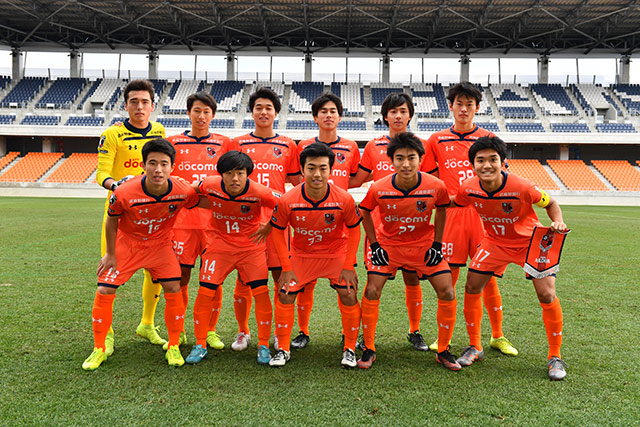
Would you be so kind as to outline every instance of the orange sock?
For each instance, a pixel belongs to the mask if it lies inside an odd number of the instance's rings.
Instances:
[[[223,286],[219,286],[216,290],[216,292],[211,310],[211,318],[210,316],[208,331],[216,331],[217,324],[219,319],[222,304],[223,294]]]
[[[541,306],[543,310],[542,316],[549,344],[549,349],[548,356],[549,360],[553,355],[561,359],[561,351],[560,351],[562,343],[563,315],[561,306],[558,298],[556,297],[553,302],[546,304],[541,302]]]
[[[295,304],[284,304],[277,300],[276,300],[274,317],[275,329],[275,334],[278,339],[279,348],[286,351],[290,351],[291,332],[293,328],[293,324],[295,317]]]
[[[296,301],[297,307],[298,322],[299,330],[303,332],[307,335],[310,335],[309,330],[310,317],[313,306],[314,298],[314,289],[317,281],[315,281],[306,285],[305,286],[303,291],[299,293]]]
[[[264,345],[268,347],[271,333],[271,324],[273,313],[271,302],[269,295],[267,286],[261,286],[253,290],[253,296],[255,300],[255,315],[258,326],[258,337],[259,341],[258,345]]]
[[[234,291],[234,310],[238,325],[238,331],[240,332],[249,333],[249,326],[248,322],[252,304],[252,299],[251,288],[243,283],[238,278]]]
[[[491,326],[493,338],[499,338],[504,335],[502,328],[503,316],[502,299],[495,276],[491,276],[482,293],[483,301],[485,307],[487,311]]]
[[[188,306],[189,300],[189,296],[188,285],[185,285],[180,287],[180,291],[182,298],[183,304],[185,308],[185,313]]]
[[[422,297],[422,290],[420,284],[416,286],[405,286],[405,298],[408,314],[410,326],[410,332],[414,332],[420,328],[420,323],[422,315],[423,302]]]
[[[455,289],[456,284],[459,277],[460,272],[460,268],[458,267],[451,267],[452,281],[454,289]]]
[[[218,287],[218,290],[214,290],[201,285],[197,294],[193,309],[194,329],[197,344],[201,345],[206,349],[206,339],[210,324],[210,318],[213,314],[211,307],[212,307],[217,294],[222,287]]]
[[[375,351],[375,335],[377,324],[379,317],[379,308],[380,300],[370,300],[363,296],[361,304],[361,315],[364,341],[366,348]]]
[[[94,337],[94,347],[97,348],[105,349],[105,342],[106,336],[111,326],[113,317],[113,303],[115,298],[115,294],[109,295],[105,295],[101,294],[96,291],[92,312],[92,325]]]
[[[481,324],[483,311],[482,306],[482,294],[470,294],[465,292],[464,306],[463,310],[466,324],[466,326],[470,341],[470,345],[475,346],[477,350],[482,351],[481,338]]]
[[[438,299],[437,317],[438,329],[438,353],[446,350],[450,343],[455,325],[456,317],[457,300],[447,301]]]
[[[167,327],[169,338],[169,346],[179,345],[179,340],[180,332],[183,331],[184,325],[185,310],[182,301],[182,297],[179,292],[175,293],[168,293],[164,292],[165,302],[166,300],[165,311],[165,322]]]
[[[339,307],[341,313],[342,327],[345,337],[345,341],[343,350],[349,349],[354,350],[358,335],[361,317],[361,311],[360,306],[356,301],[356,304],[352,306],[346,306],[340,300]]]

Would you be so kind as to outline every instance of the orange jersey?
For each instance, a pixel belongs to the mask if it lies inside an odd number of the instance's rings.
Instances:
[[[348,192],[334,185],[328,184],[327,191],[324,197],[317,202],[310,199],[305,192],[306,183],[302,183],[283,195],[274,210],[271,221],[272,226],[284,231],[290,223],[294,231],[291,243],[293,254],[300,257],[321,258],[330,258],[344,256],[346,252],[347,236],[346,227],[352,228],[360,225],[361,217],[354,200]]]
[[[468,158],[468,152],[470,147],[478,138],[486,136],[496,136],[491,132],[477,126],[472,131],[464,133],[456,132],[452,127],[432,134],[425,144],[425,149],[426,153],[421,165],[422,172],[433,173],[439,170],[439,178],[444,181],[450,195],[455,195],[462,182],[467,179],[475,176],[470,162]]]
[[[387,146],[390,140],[389,135],[384,135],[373,139],[366,144],[359,167],[367,172],[371,172],[373,175],[373,180],[377,181],[396,172],[391,160],[387,155]],[[419,138],[423,143],[424,146],[427,142]]]
[[[240,151],[249,155],[254,160],[254,169],[249,178],[280,193],[285,193],[285,181],[287,176],[300,174],[300,169],[298,151],[295,142],[291,139],[285,136],[277,135],[271,138],[260,138],[251,133],[237,137],[232,140],[231,149]]]
[[[142,175],[131,179],[116,188],[109,200],[108,216],[119,216],[118,233],[124,233],[130,238],[141,240],[154,240],[169,239],[169,235],[179,212],[183,207],[192,208],[199,204],[199,196],[191,186],[179,180],[173,180],[169,178],[169,187],[167,193],[159,196],[152,195],[147,192],[145,186],[146,176]]]
[[[455,199],[455,204],[461,206],[471,205],[475,208],[483,222],[487,239],[491,242],[502,246],[515,247],[528,246],[534,227],[540,224],[532,205],[541,201],[543,194],[541,190],[530,181],[512,174],[502,172],[504,181],[502,186],[494,192],[488,193],[483,189],[478,177],[474,177],[463,182],[459,189]]]
[[[359,166],[360,158],[360,154],[357,142],[339,137],[336,141],[326,144],[332,149],[335,154],[335,159],[329,183],[333,184],[347,191],[349,184],[349,178],[356,175]],[[311,144],[320,142],[317,137],[301,141],[298,145],[298,153],[302,152],[304,148]]]
[[[417,185],[409,190],[403,190],[395,185],[396,173],[373,183],[359,206],[360,208],[370,212],[377,208],[379,213],[380,221],[373,221],[376,228],[376,236],[381,245],[399,246],[412,245],[422,245],[433,240],[434,236],[434,226],[430,223],[433,208],[447,206],[450,201],[445,185],[442,181],[428,174],[419,172]]]
[[[181,134],[171,136],[167,138],[174,146],[176,150],[175,168],[172,174],[182,178],[189,182],[198,182],[209,176],[217,174],[217,162],[221,155],[227,152],[231,143],[230,138],[217,134],[210,134],[201,138],[190,136],[186,131]],[[209,223],[210,213],[207,209],[196,208],[194,209],[181,211],[175,223],[174,228],[179,229],[205,229]]]
[[[248,180],[244,191],[236,196],[232,196],[227,193],[221,176],[211,176],[205,178],[199,185],[200,192],[207,196],[212,206],[210,217],[211,228],[208,232],[209,237],[215,240],[214,250],[234,251],[240,249],[248,249],[257,247],[249,236],[256,232],[260,226],[261,208],[273,209],[276,205],[279,195],[272,190],[258,183]]]

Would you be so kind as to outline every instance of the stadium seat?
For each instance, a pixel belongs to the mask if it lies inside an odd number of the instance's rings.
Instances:
[[[562,86],[558,84],[533,84],[530,87],[540,108],[545,115],[577,115],[578,113],[577,109]]]
[[[196,80],[177,80],[173,85],[169,93],[168,97],[163,106],[162,112],[165,114],[187,114],[186,103],[187,97],[192,93],[204,90],[206,84],[204,81]]]
[[[380,111],[382,103],[387,96],[392,93],[404,92],[403,85],[400,83],[371,83],[371,93],[372,111],[376,113]]]
[[[614,92],[620,99],[623,105],[628,109],[630,114],[634,116],[640,115],[640,85],[636,84],[616,84],[611,86]]]
[[[104,117],[84,116],[70,116],[64,126],[103,126],[104,122]]]
[[[505,121],[505,125],[508,132],[546,132],[541,122],[521,122]]]
[[[240,106],[244,92],[245,83],[238,81],[223,81],[217,80],[213,82],[210,93],[216,101],[218,111],[230,111],[237,112]]]
[[[296,112],[311,113],[311,103],[324,92],[324,83],[320,82],[292,82],[289,98],[289,112]]]
[[[640,172],[635,168],[626,160],[593,160],[592,163],[595,168],[619,191],[640,191]]]
[[[595,127],[599,132],[604,133],[637,133],[637,132],[631,123],[613,123],[596,123]]]
[[[73,153],[45,180],[45,182],[66,183],[82,183],[86,181],[97,168],[98,154],[96,153]]]
[[[15,122],[16,116],[15,114],[2,114],[4,115],[0,115],[0,124],[12,124]]]
[[[63,153],[49,153],[31,152],[19,161],[0,176],[0,182],[35,182],[43,175],[59,160],[63,157]]]
[[[574,191],[609,191],[606,186],[588,167],[582,160],[548,160],[548,164],[568,189]]]
[[[557,132],[578,133],[589,133],[590,129],[586,123],[562,123],[552,122],[550,124],[552,132]]]
[[[73,103],[88,82],[88,80],[83,78],[57,78],[52,84],[36,104],[35,108],[54,108],[58,109],[63,108],[70,108]]]
[[[559,190],[558,186],[537,159],[508,159],[508,171],[522,177],[530,180],[536,184],[541,188],[547,190]]]
[[[451,122],[418,120],[418,131],[423,132],[431,132],[431,133],[450,128],[454,124]]]
[[[331,92],[340,97],[343,104],[343,117],[362,117],[365,111],[364,90],[362,84],[358,83],[345,83],[333,82],[331,85]]]
[[[0,160],[0,171],[3,169],[15,159],[19,156],[20,152],[10,152],[3,156]]]
[[[424,117],[433,118],[448,118],[450,115],[450,111],[444,90],[441,84],[436,84],[414,83],[411,88],[411,93],[413,101],[415,105],[415,115],[420,118]]]
[[[42,77],[25,77],[17,83],[15,87],[10,91],[0,104],[0,107],[25,107],[36,95],[46,83],[46,79]]]
[[[536,114],[531,102],[525,90],[520,85],[514,84],[491,84],[489,88],[494,99],[498,107],[499,113],[506,118],[520,118],[531,119],[535,118]]]
[[[25,116],[21,123],[22,125],[43,126],[53,126],[58,125],[61,119],[60,115],[52,116],[29,115],[31,114]]]

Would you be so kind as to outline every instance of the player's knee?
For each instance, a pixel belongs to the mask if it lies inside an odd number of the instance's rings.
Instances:
[[[376,287],[367,285],[365,289],[365,297],[369,300],[379,300],[381,296],[381,288]]]
[[[547,304],[548,304],[554,301],[556,297],[555,292],[556,291],[550,290],[544,290],[536,292],[540,303]]]
[[[105,286],[98,286],[97,291],[99,294],[104,295],[112,295],[116,293],[116,288],[109,287]]]
[[[178,281],[170,281],[166,282],[162,282],[162,287],[165,293],[175,293],[180,292],[180,282]]]
[[[455,299],[455,293],[454,289],[452,285],[447,286],[449,287],[444,287],[436,290],[438,300],[451,301]]]

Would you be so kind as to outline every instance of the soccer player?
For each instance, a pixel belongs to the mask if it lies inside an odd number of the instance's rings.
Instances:
[[[300,170],[297,147],[294,141],[286,136],[278,135],[273,128],[273,123],[281,108],[281,103],[277,94],[269,88],[260,87],[249,97],[249,105],[255,124],[254,132],[234,138],[232,142],[232,148],[247,154],[253,159],[255,168],[249,178],[281,194],[285,193],[285,182],[289,181],[296,186],[300,181]],[[231,346],[234,351],[241,351],[246,349],[250,341],[250,334],[248,322],[251,306],[252,297],[250,288],[238,280],[234,292],[234,309],[240,330]],[[268,267],[276,283],[280,274],[281,266],[270,235],[266,242],[266,253]],[[270,216],[264,213],[265,223],[268,223]]]
[[[451,128],[433,133],[428,140],[425,146],[427,153],[422,165],[422,171],[433,174],[444,181],[450,196],[454,196],[462,182],[475,175],[468,157],[468,150],[472,143],[482,136],[495,136],[490,132],[473,124],[475,113],[479,110],[482,94],[478,88],[468,82],[462,82],[451,87],[448,93],[449,106],[454,118],[454,124]],[[452,270],[454,287],[460,274],[460,267],[466,266],[467,258],[471,258],[484,235],[483,225],[478,215],[472,207],[452,207],[448,212],[448,218],[444,231],[443,252]],[[503,313],[501,296],[496,279],[491,277],[483,293],[483,301],[488,314],[492,330],[490,346],[507,355],[517,356],[518,351],[504,335],[502,328]],[[429,346],[434,351],[437,346],[437,341]]]
[[[513,263],[523,266],[535,226],[541,225],[533,209],[534,204],[545,209],[551,221],[550,231],[562,233],[567,231],[559,204],[545,192],[527,180],[503,171],[507,151],[506,144],[498,137],[480,137],[469,149],[469,159],[477,176],[467,179],[460,186],[453,202],[459,206],[471,206],[477,211],[485,226],[486,233],[472,258],[465,287],[464,314],[471,345],[465,348],[457,361],[463,366],[468,366],[485,356],[481,342],[482,298],[483,289],[492,276],[502,277],[508,264]],[[555,273],[542,278],[531,278],[542,309],[542,317],[549,343],[548,360],[548,374],[551,380],[561,380],[566,376],[565,365],[561,358],[563,316],[560,304],[555,292]]]
[[[358,170],[360,154],[357,142],[337,136],[337,129],[343,115],[343,106],[340,98],[332,93],[326,93],[315,99],[311,106],[314,119],[319,128],[319,136],[300,141],[297,148],[300,154],[308,145],[318,142],[326,143],[333,151],[336,156],[329,183],[348,191],[350,177],[355,176]],[[306,347],[310,340],[309,321],[312,310],[315,282],[305,286],[296,299],[298,319],[299,333],[291,342],[291,348],[297,349]]]
[[[353,199],[348,192],[328,182],[336,154],[324,143],[314,143],[306,147],[300,155],[304,182],[282,196],[273,212],[271,224],[275,229],[272,234],[282,266],[278,284],[280,289],[275,304],[274,324],[279,347],[270,362],[271,366],[277,367],[284,366],[290,358],[290,343],[294,317],[294,303],[297,295],[308,283],[313,283],[319,278],[328,278],[339,296],[338,304],[340,309],[345,340],[341,365],[350,369],[356,366],[355,348],[360,322],[360,308],[357,297],[357,277],[354,267],[360,236],[361,217]],[[290,224],[293,229],[291,260],[285,238],[285,232]]]
[[[107,358],[105,340],[113,320],[113,306],[116,290],[127,281],[139,268],[146,268],[154,279],[162,284],[166,303],[165,320],[169,335],[169,346],[165,356],[170,366],[182,366],[184,361],[178,347],[179,337],[184,325],[184,310],[179,285],[180,267],[173,250],[170,238],[171,229],[180,209],[196,207],[200,200],[195,190],[183,182],[169,178],[174,166],[175,150],[169,141],[162,139],[155,139],[146,143],[142,149],[143,176],[132,178],[118,187],[110,197],[105,232],[107,249],[97,268],[98,282],[92,313],[92,320],[94,339],[94,350],[81,366],[86,370],[96,370]]]
[[[228,150],[231,141],[228,137],[210,132],[210,125],[216,113],[217,105],[213,97],[205,92],[198,92],[187,97],[187,113],[191,122],[191,130],[167,138],[176,148],[176,166],[173,173],[189,182],[197,183],[206,177],[214,174],[216,170],[216,161]],[[211,212],[206,209],[196,208],[192,210],[184,210],[180,212],[174,226],[172,239],[175,251],[181,266],[181,292],[185,309],[189,303],[188,288],[192,270],[198,257],[204,251],[206,244],[205,229],[209,228]],[[214,329],[220,314],[222,299],[222,287],[217,293],[212,310],[211,323],[207,337],[207,342],[211,348],[218,349],[224,348],[224,344]],[[181,333],[180,344],[187,344],[186,334]]]
[[[201,204],[209,206],[212,210],[210,216],[211,228],[207,231],[208,237],[206,249],[202,255],[202,261],[200,271],[200,286],[194,308],[194,327],[197,343],[186,360],[187,363],[199,363],[207,354],[207,331],[211,324],[212,311],[217,293],[221,291],[223,282],[230,272],[236,269],[243,283],[250,288],[256,303],[256,315],[259,342],[257,360],[259,364],[268,364],[271,358],[269,347],[269,340],[271,332],[272,308],[267,285],[268,275],[264,240],[271,230],[270,226],[262,226],[260,222],[262,209],[272,210],[276,205],[278,195],[269,188],[248,179],[253,169],[253,162],[249,155],[233,150],[222,155],[218,160],[217,169],[222,176],[210,176],[203,179],[197,186],[197,191],[207,197]]]
[[[457,304],[449,267],[442,254],[441,245],[446,216],[446,208],[450,202],[444,183],[435,177],[418,171],[425,151],[421,140],[411,133],[401,133],[394,136],[387,146],[387,152],[397,172],[374,183],[359,206],[362,210],[363,224],[370,246],[373,266],[368,270],[367,283],[362,301],[362,321],[365,349],[358,363],[359,368],[367,369],[371,367],[376,358],[375,347],[375,333],[379,315],[379,306],[382,289],[389,277],[393,277],[398,269],[402,268],[419,273],[421,278],[427,278],[436,292],[438,299],[437,321],[438,325],[438,346],[436,360],[450,370],[459,370],[460,366],[449,351],[449,344],[455,324]],[[374,223],[371,213],[375,208],[379,209],[380,222]],[[432,213],[435,208],[434,225],[430,223]]]
[[[381,106],[381,112],[384,123],[389,127],[389,135],[383,135],[372,140],[366,144],[356,176],[350,179],[350,188],[359,187],[365,182],[370,180],[377,181],[395,172],[391,161],[387,154],[387,146],[390,140],[396,135],[407,131],[408,125],[414,114],[414,105],[410,96],[404,93],[392,93],[387,96]],[[420,324],[423,306],[422,291],[419,279],[415,272],[403,269],[402,273],[405,284],[405,300],[410,325],[407,337],[416,350],[428,352],[429,348],[420,332]],[[365,265],[368,269],[372,266],[369,245],[365,238]],[[380,223],[379,213],[375,209],[372,213],[374,223]]]
[[[105,224],[107,219],[110,195],[121,183],[134,176],[140,175],[143,171],[141,151],[146,142],[159,138],[165,138],[165,130],[161,124],[149,120],[150,115],[154,110],[155,93],[152,83],[147,80],[133,80],[127,84],[124,90],[124,105],[129,117],[124,122],[112,125],[102,133],[98,146],[97,182],[109,191],[105,206],[101,238],[101,255],[105,255],[106,249]],[[162,345],[168,342],[160,337],[154,324],[154,316],[161,288],[160,283],[154,283],[149,273],[145,269],[142,290],[143,307],[142,319],[135,332],[140,336],[148,340],[153,344]],[[106,355],[110,356],[114,350],[114,331],[110,329],[106,338]]]

